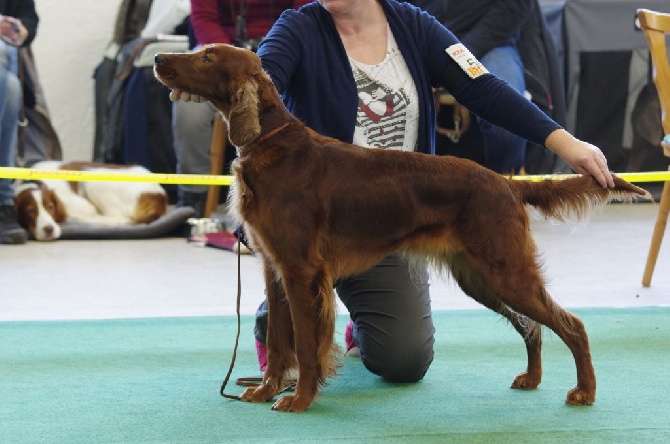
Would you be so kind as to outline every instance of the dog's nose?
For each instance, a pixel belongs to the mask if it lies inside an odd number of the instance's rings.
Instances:
[[[163,55],[159,53],[155,55],[155,64],[157,65],[163,63],[165,59]]]

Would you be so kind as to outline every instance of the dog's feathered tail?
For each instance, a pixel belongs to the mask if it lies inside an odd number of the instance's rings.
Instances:
[[[592,209],[613,201],[631,202],[637,198],[651,199],[650,193],[618,177],[614,176],[615,188],[603,188],[592,177],[581,176],[562,180],[547,180],[536,182],[516,180],[509,180],[512,188],[522,201],[536,208],[546,217],[564,221],[572,219],[577,220],[583,219]]]

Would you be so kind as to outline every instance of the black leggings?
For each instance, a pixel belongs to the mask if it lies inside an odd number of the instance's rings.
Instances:
[[[343,279],[336,283],[335,288],[339,297],[347,308],[354,323],[354,337],[361,352],[361,359],[368,370],[391,382],[415,382],[423,378],[433,359],[434,329],[431,314],[428,271],[421,267],[410,267],[405,260],[398,256],[391,255],[369,270],[351,278]],[[263,301],[256,314],[255,337],[264,344],[267,330],[267,301]]]

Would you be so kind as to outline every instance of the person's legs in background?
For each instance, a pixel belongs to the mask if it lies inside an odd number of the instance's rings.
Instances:
[[[16,49],[0,41],[0,166],[7,167],[14,167],[16,163],[16,152],[18,128],[18,119],[20,106],[22,99],[21,86],[17,74],[17,54]],[[13,207],[14,197],[14,191],[10,179],[0,179],[0,244],[21,244],[26,242],[27,234],[17,223]]]
[[[197,103],[178,101],[173,103],[172,127],[174,139],[174,148],[177,161],[176,170],[177,174],[210,174],[210,146],[212,131],[212,125],[216,110],[210,102]],[[189,206],[194,208],[196,212],[195,217],[203,217],[208,188],[208,185],[179,185],[177,206]]]
[[[484,140],[485,154],[485,166],[499,173],[507,174],[512,173],[518,173],[524,165],[527,141],[485,121],[479,117],[477,121]],[[524,71],[523,65],[517,50],[510,46],[501,46],[493,49],[484,55],[480,61],[489,71],[507,82],[518,91],[523,94],[525,88]]]

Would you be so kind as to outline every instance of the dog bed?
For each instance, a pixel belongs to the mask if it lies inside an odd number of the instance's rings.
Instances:
[[[90,224],[72,221],[61,224],[62,232],[60,239],[67,240],[122,239],[143,239],[160,237],[169,235],[182,225],[186,223],[187,219],[195,214],[194,208],[188,207],[179,207],[167,212],[167,213],[155,221],[147,224],[143,224],[112,226],[94,224]]]

